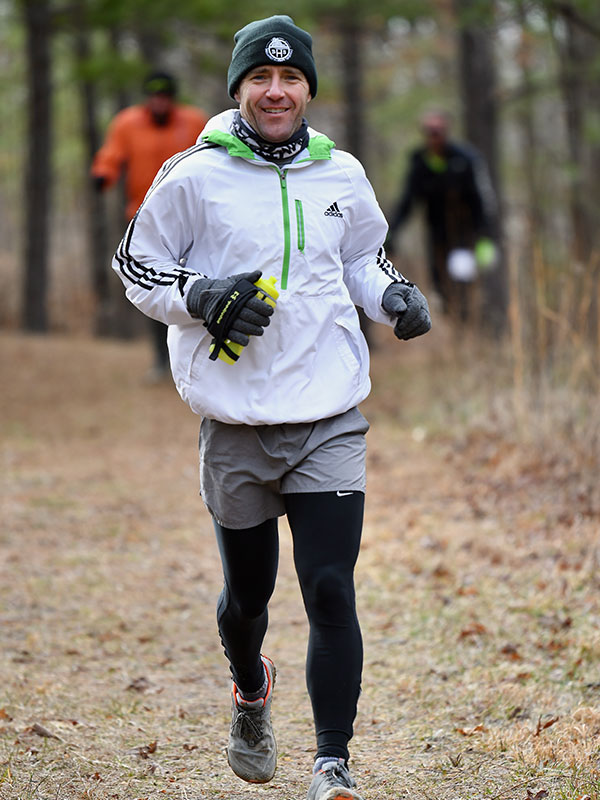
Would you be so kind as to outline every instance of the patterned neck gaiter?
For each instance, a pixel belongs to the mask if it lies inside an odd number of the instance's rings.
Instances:
[[[309,137],[307,120],[303,119],[301,127],[287,141],[274,143],[264,140],[244,119],[237,110],[231,128],[231,132],[251,149],[255,153],[269,161],[283,163],[291,160],[308,145]]]

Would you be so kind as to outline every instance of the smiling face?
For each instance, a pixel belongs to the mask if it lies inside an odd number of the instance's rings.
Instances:
[[[244,76],[235,95],[235,99],[240,105],[240,111],[243,117],[263,139],[274,143],[286,141],[300,128],[307,105],[311,98],[308,82],[302,71],[294,67],[265,65],[253,69]]]

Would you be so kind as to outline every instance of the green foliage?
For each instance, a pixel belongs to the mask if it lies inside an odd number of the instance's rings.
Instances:
[[[141,79],[154,59],[180,76],[183,98],[216,113],[229,102],[223,85],[234,32],[253,18],[285,12],[313,34],[319,70],[319,95],[309,109],[311,120],[344,146],[346,133],[341,118],[343,72],[340,63],[340,39],[347,22],[358,25],[362,38],[364,65],[363,83],[367,138],[365,162],[384,211],[396,201],[408,151],[419,141],[417,119],[428,106],[443,106],[456,114],[458,106],[457,33],[459,26],[490,25],[494,8],[498,14],[492,26],[500,70],[500,101],[502,117],[503,168],[508,205],[513,204],[526,219],[529,212],[523,141],[524,120],[530,115],[534,146],[529,162],[535,177],[539,217],[536,233],[550,259],[563,259],[569,247],[569,189],[589,175],[588,162],[577,163],[569,149],[565,126],[561,71],[567,23],[593,41],[600,22],[600,7],[597,0],[384,0],[372,4],[359,0],[289,0],[283,9],[279,0],[231,0],[226,5],[219,0],[76,0],[73,4],[54,0],[55,168],[60,191],[60,213],[71,214],[78,205],[77,192],[87,177],[81,128],[79,91],[82,83],[91,84],[96,92],[99,118],[102,130],[117,108],[117,99],[127,91],[127,102],[138,102]],[[0,0],[0,65],[4,79],[0,85],[0,101],[7,112],[0,130],[0,174],[3,205],[14,218],[21,182],[22,154],[26,140],[25,109],[24,37],[19,11],[22,0]],[[597,101],[585,109],[581,137],[587,152],[600,149],[600,112]],[[586,83],[597,86],[600,79],[600,48],[585,63]],[[75,37],[85,37],[88,55],[75,57]]]
[[[480,26],[488,26],[494,23],[496,12],[496,4],[494,0],[456,0],[456,5],[458,12],[458,18],[460,25],[465,27]]]
[[[76,81],[82,81],[94,83],[107,95],[113,95],[120,90],[139,86],[147,69],[147,67],[138,53],[115,53],[113,48],[107,42],[99,42],[90,57],[74,64],[71,69]]]
[[[20,190],[20,167],[23,157],[23,151],[26,140],[25,131],[25,120],[19,110],[24,107],[26,93],[25,86],[26,80],[23,54],[24,42],[23,30],[14,7],[3,1],[0,5],[0,69],[3,78],[0,82],[0,106],[3,110],[3,120],[0,126],[0,183],[4,188],[3,194],[13,198]],[[15,201],[8,201],[3,206],[7,215],[13,216],[15,209]]]
[[[453,65],[455,58],[455,43],[453,35],[438,21],[426,26],[422,22],[396,19],[388,28],[386,35],[373,46],[367,85],[367,101],[370,125],[370,135],[376,142],[370,150],[369,173],[376,187],[380,202],[386,211],[397,201],[402,179],[406,169],[408,152],[419,143],[418,120],[425,110],[432,107],[440,107],[454,113],[457,105]]]

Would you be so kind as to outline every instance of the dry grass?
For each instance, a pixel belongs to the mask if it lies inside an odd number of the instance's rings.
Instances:
[[[310,710],[302,682],[306,627],[293,569],[286,526],[282,523],[282,561],[266,651],[277,661],[279,678],[273,714],[280,748],[279,770],[267,787],[248,787],[229,772],[223,753],[228,727],[228,681],[213,618],[221,575],[208,517],[197,496],[196,447],[197,422],[169,386],[145,387],[141,381],[149,356],[145,345],[62,338],[29,338],[5,334],[0,339],[2,382],[2,532],[0,536],[0,798],[14,800],[206,798],[294,800],[305,796],[313,747]],[[540,451],[538,436],[517,436],[509,396],[502,394],[498,365],[473,366],[466,351],[447,366],[442,335],[398,348],[384,330],[374,361],[375,391],[363,409],[373,424],[369,437],[369,492],[364,544],[356,579],[367,654],[364,685],[352,748],[354,772],[366,799],[417,797],[442,799],[600,798],[600,577],[598,471],[590,450],[559,434]]]

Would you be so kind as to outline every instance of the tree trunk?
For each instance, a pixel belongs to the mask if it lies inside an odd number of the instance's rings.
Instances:
[[[564,34],[556,39],[560,57],[561,85],[565,114],[568,145],[572,171],[570,191],[570,203],[573,238],[573,255],[580,268],[580,278],[573,272],[570,278],[577,282],[573,312],[573,326],[582,333],[597,347],[599,336],[598,310],[600,243],[597,220],[600,209],[600,191],[598,187],[598,170],[600,166],[600,146],[588,132],[594,128],[600,115],[600,95],[597,73],[598,33],[600,29],[600,11],[591,7],[587,19],[566,12],[573,8],[568,3],[556,4],[558,13],[563,17]]]
[[[532,374],[535,380],[536,394],[541,399],[543,389],[542,372],[549,356],[548,338],[549,322],[540,312],[539,299],[546,303],[543,269],[545,262],[543,251],[545,236],[545,217],[540,201],[545,194],[538,165],[540,148],[536,133],[534,86],[531,65],[533,54],[531,35],[527,13],[526,0],[517,0],[517,16],[521,29],[521,37],[517,59],[520,69],[522,98],[517,109],[521,147],[520,166],[525,180],[526,202],[524,241],[515,257],[523,268],[518,269],[518,287],[511,301],[520,305],[522,320],[528,324],[524,334],[530,345]]]
[[[363,99],[363,45],[362,30],[356,10],[349,4],[345,11],[345,16],[340,26],[343,103],[343,113],[345,132],[345,149],[351,153],[365,166],[365,105]],[[361,328],[369,345],[373,346],[372,322],[360,307],[358,309]]]
[[[592,165],[585,139],[585,119],[587,111],[587,81],[591,54],[587,46],[586,35],[567,19],[564,24],[566,33],[565,40],[561,47],[561,84],[565,113],[569,153],[574,172],[571,183],[571,215],[573,228],[575,257],[583,264],[588,260],[592,251],[593,233],[593,224],[586,199],[586,185],[589,180],[588,169]]]
[[[24,0],[23,9],[27,40],[28,128],[28,152],[25,173],[25,198],[24,273],[22,323],[25,330],[45,333],[48,329],[48,307],[49,217],[51,190],[51,137],[52,109],[51,56],[51,16],[48,0]]]
[[[94,328],[96,334],[101,336],[110,334],[110,291],[108,279],[109,265],[108,224],[106,208],[103,196],[94,187],[89,177],[89,169],[94,156],[101,144],[101,140],[97,118],[97,94],[95,84],[87,78],[80,77],[80,91],[83,135],[86,148],[85,172],[86,176],[86,194],[89,260],[94,297],[96,305]],[[79,7],[74,44],[76,60],[81,72],[90,56],[89,37],[83,16],[83,8]]]
[[[362,29],[355,15],[350,9],[340,26],[341,42],[341,56],[344,124],[346,137],[345,148],[364,164],[365,152],[365,120],[363,94],[363,52]]]
[[[121,339],[131,339],[144,332],[147,328],[147,321],[142,313],[137,310],[126,298],[122,282],[109,267],[109,282],[111,300],[110,305],[110,318],[109,322],[110,334]],[[127,200],[125,175],[123,173],[115,186],[110,205],[111,210],[109,228],[110,250],[112,255],[125,232],[127,226],[126,213]],[[130,92],[122,86],[115,94],[115,114],[133,103]],[[123,37],[120,29],[113,26],[109,32],[111,45],[116,54],[120,54],[123,49]],[[107,266],[110,267],[110,256]]]
[[[482,154],[487,164],[500,209],[500,186],[498,144],[497,83],[493,36],[489,19],[482,17],[482,9],[491,18],[494,3],[481,4],[480,0],[455,0],[460,22],[459,41],[459,74],[464,131],[466,137]],[[484,325],[495,335],[500,335],[505,327],[508,301],[507,277],[504,259],[500,258],[497,268],[485,274],[482,279],[483,291],[483,313]],[[501,220],[499,210],[494,221],[492,235],[501,247],[502,233]]]

